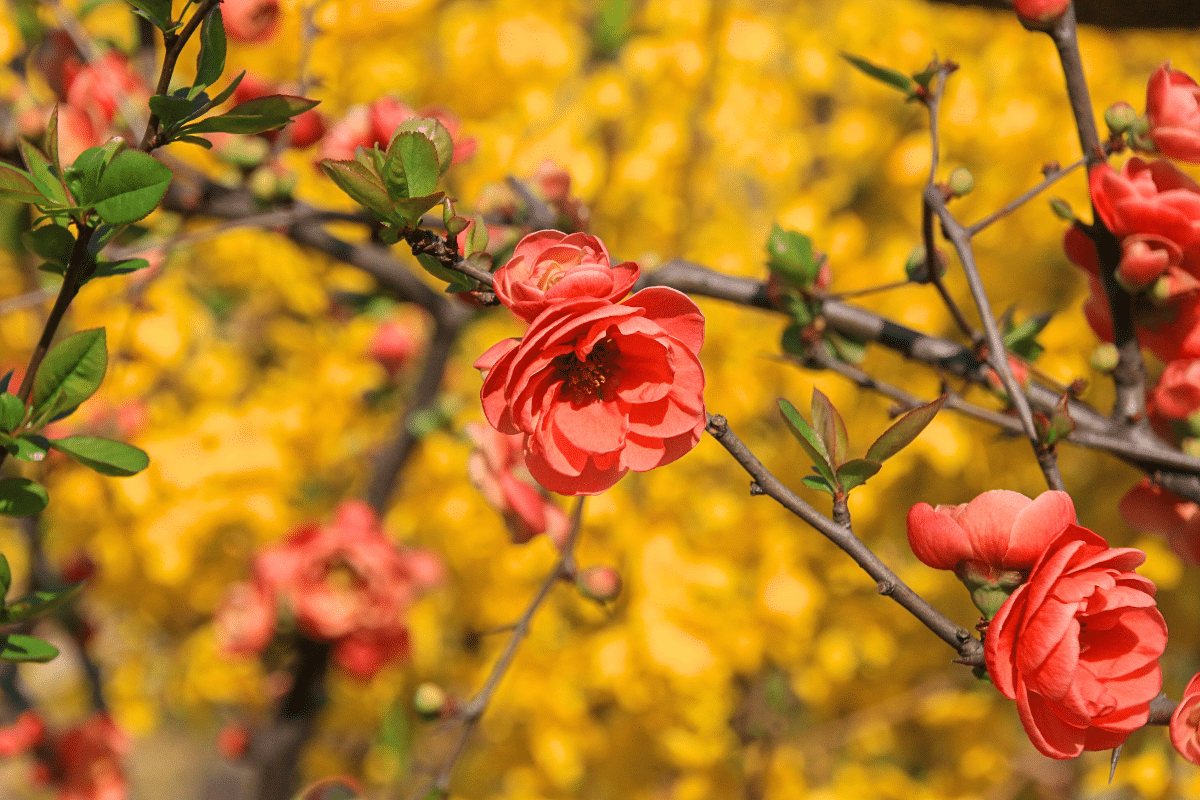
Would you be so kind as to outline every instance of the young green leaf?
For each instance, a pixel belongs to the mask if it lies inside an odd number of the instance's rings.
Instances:
[[[54,591],[39,590],[8,605],[4,609],[7,623],[20,622],[42,616],[65,604],[78,595],[83,584],[76,585]]]
[[[58,105],[55,104],[47,124],[44,138],[44,142],[50,162],[56,174],[62,175],[63,171],[60,159],[58,127]]]
[[[224,114],[203,119],[179,129],[181,134],[192,134],[218,132],[241,134],[255,134],[282,127],[294,117],[316,106],[320,102],[290,95],[270,95],[243,102]]]
[[[837,478],[843,490],[847,492],[864,483],[871,477],[880,471],[882,466],[879,462],[867,459],[852,459],[841,465],[837,471]]]
[[[25,478],[14,477],[0,480],[0,514],[11,516],[30,516],[41,512],[48,505],[49,497],[44,487],[33,481]]]
[[[485,252],[488,246],[489,240],[489,236],[487,226],[482,214],[477,213],[474,217],[474,224],[471,228],[467,238],[464,256],[468,257],[478,252]]]
[[[104,170],[97,188],[96,211],[104,221],[114,225],[136,222],[151,213],[162,200],[173,176],[171,170],[151,156],[136,150],[125,150],[116,155]]]
[[[1030,317],[1020,324],[1013,326],[1011,322],[1011,313],[1006,314],[1008,323],[1003,326],[1003,340],[1006,348],[1021,357],[1034,362],[1043,352],[1042,346],[1035,340],[1051,319],[1053,314],[1046,312]]]
[[[200,48],[197,58],[197,69],[195,83],[188,94],[188,99],[194,98],[206,88],[214,84],[220,77],[224,70],[226,54],[226,38],[220,6],[218,4],[203,20],[200,37]]]
[[[0,428],[6,433],[10,433],[20,425],[24,418],[25,412],[25,404],[17,397],[4,391],[0,396]]]
[[[848,337],[833,329],[826,329],[823,340],[828,343],[834,357],[840,361],[854,365],[861,364],[866,356],[866,347],[864,343]]]
[[[23,170],[5,163],[0,163],[0,198],[9,199],[27,203],[45,203],[47,199],[34,183],[30,175]]]
[[[826,395],[814,388],[811,403],[811,410],[814,430],[820,437],[830,458],[831,464],[835,469],[845,461],[848,455],[848,438],[845,424],[841,416]]]
[[[399,125],[389,145],[389,152],[394,145],[397,137],[406,133],[417,133],[428,139],[433,145],[435,149],[439,166],[439,175],[444,174],[449,168],[452,162],[454,145],[451,135],[444,125],[434,118],[412,118]]]
[[[44,204],[48,207],[68,207],[73,205],[67,195],[66,190],[60,176],[44,155],[33,145],[22,139],[19,144],[19,149],[28,168],[28,174],[40,193],[49,202]]]
[[[171,16],[171,0],[128,0],[134,7],[135,13],[149,21],[160,30],[166,32],[174,26]]]
[[[150,267],[147,259],[135,258],[112,261],[102,261],[98,262],[91,278],[99,278],[126,274]]]
[[[45,663],[56,657],[59,652],[56,647],[38,638],[22,634],[8,634],[3,636],[3,644],[0,648],[0,661]]]
[[[948,399],[948,395],[943,395],[937,399],[909,411],[896,420],[869,448],[865,458],[880,463],[893,456],[913,441],[932,420]]]
[[[406,132],[398,134],[393,140],[388,153],[399,159],[403,167],[407,191],[402,197],[416,198],[431,195],[434,191],[441,173],[439,167],[438,154],[433,142],[421,133]],[[394,195],[394,199],[400,199]]]
[[[55,224],[50,224],[25,232],[20,238],[27,249],[50,262],[64,267],[68,264],[76,242],[75,236],[65,227]]]
[[[420,265],[429,273],[440,280],[447,282],[448,286],[447,291],[452,292],[470,291],[478,288],[473,280],[459,272],[443,267],[437,259],[428,254],[420,254],[416,257]]]
[[[50,402],[61,391],[67,405],[74,406],[84,401],[97,390],[104,376],[107,364],[106,338],[103,327],[75,333],[52,347],[40,366],[35,376],[32,403],[35,414],[46,410]]]
[[[834,469],[827,451],[819,436],[815,433],[808,423],[792,404],[784,399],[778,399],[777,403],[786,424],[795,437],[812,460],[815,468],[831,487],[836,485]]]
[[[439,203],[444,196],[443,192],[435,192],[434,194],[418,197],[396,200],[394,204],[395,215],[404,222],[406,227],[413,228],[420,224],[421,216]]]
[[[809,475],[802,478],[802,483],[807,487],[828,493],[832,496],[835,492],[834,488],[826,478],[816,475]]]
[[[326,159],[318,164],[329,178],[350,197],[378,215],[382,219],[389,221],[396,220],[396,215],[394,205],[380,181],[368,168],[358,161],[337,161]]]
[[[185,121],[194,113],[202,108],[203,104],[199,102],[199,98],[191,99],[174,95],[154,95],[149,98],[149,109],[157,115],[164,130],[170,130]]]
[[[61,439],[49,441],[51,447],[69,456],[78,462],[102,474],[112,476],[129,476],[139,472],[149,465],[149,457],[145,452],[135,446],[112,440],[88,436],[72,436]]]
[[[784,229],[775,224],[767,241],[768,269],[794,286],[805,288],[811,286],[819,274],[820,262],[816,259],[810,238],[802,233]]]
[[[11,583],[11,569],[6,557],[0,553],[0,604],[2,604],[9,590]]]
[[[867,75],[908,94],[912,93],[914,84],[913,80],[904,74],[890,68],[874,64],[858,56],[843,52],[841,54],[845,60]]]
[[[48,440],[37,434],[27,433],[16,437],[0,436],[6,450],[19,460],[36,463],[44,460],[49,445]]]

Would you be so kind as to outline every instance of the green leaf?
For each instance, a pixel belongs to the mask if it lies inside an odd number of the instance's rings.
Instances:
[[[140,472],[149,465],[149,456],[139,448],[122,442],[90,436],[72,436],[61,439],[49,441],[51,447],[69,456],[78,462],[102,474],[112,476],[129,476]]]
[[[58,119],[59,111],[56,103],[47,124],[44,139],[44,144],[51,164],[56,174],[62,175],[63,171],[60,159],[58,127]]]
[[[228,86],[206,104],[204,111],[220,105],[230,98],[245,76],[247,71],[243,70],[231,82]]]
[[[465,243],[465,256],[469,257],[476,253],[481,253],[486,251],[489,241],[489,236],[487,226],[482,214],[477,213],[474,217],[474,224],[471,228]]]
[[[170,95],[153,95],[149,100],[149,106],[151,111],[158,116],[163,129],[169,130],[187,120],[193,113],[198,111],[202,108],[203,104],[189,98]]]
[[[68,264],[76,242],[75,236],[65,227],[54,224],[50,224],[24,232],[20,238],[27,249],[46,260],[64,267]]]
[[[406,133],[417,133],[428,139],[435,148],[440,175],[444,174],[449,168],[452,162],[454,145],[451,135],[444,125],[434,118],[414,118],[406,121],[398,127],[389,144],[389,151],[393,148],[397,137]]]
[[[205,149],[212,149],[213,145],[209,140],[199,136],[188,135],[174,136],[172,141],[194,144],[200,146]]]
[[[77,405],[92,395],[98,388],[104,376],[107,364],[106,338],[104,328],[96,328],[76,333],[62,340],[51,349],[38,369],[35,377],[32,401],[35,414],[45,410],[52,399],[61,391],[69,405]]]
[[[418,254],[417,260],[424,269],[438,279],[447,282],[448,286],[447,291],[452,292],[470,291],[477,288],[474,281],[462,273],[446,268],[435,258],[428,254]]]
[[[17,437],[3,436],[4,448],[19,460],[27,462],[42,462],[45,458],[49,443],[45,437],[30,432]]]
[[[1048,446],[1052,446],[1072,433],[1076,429],[1076,424],[1069,412],[1069,396],[1064,394],[1060,399],[1049,417],[1039,413],[1033,415],[1040,442]]]
[[[162,31],[166,32],[173,27],[171,15],[171,0],[128,0],[135,7],[135,12],[149,21]]]
[[[860,364],[866,359],[866,345],[862,342],[846,337],[839,332],[831,329],[826,329],[824,337],[832,349],[833,354],[839,361],[855,365]]]
[[[79,203],[85,205],[95,201],[101,175],[111,157],[101,145],[85,149],[65,171],[65,179],[73,195]]]
[[[0,198],[5,198],[27,203],[45,203],[47,199],[34,183],[30,175],[23,170],[5,163],[0,162]]]
[[[847,492],[866,482],[872,476],[879,472],[882,466],[879,462],[867,459],[852,459],[841,465],[837,471],[837,478],[843,490]]]
[[[393,138],[389,153],[395,153],[402,163],[407,183],[407,193],[403,196],[414,198],[433,195],[441,174],[437,149],[432,141],[422,133],[402,132]]]
[[[6,596],[11,585],[11,569],[6,557],[0,553],[0,602],[2,602]]]
[[[866,457],[869,460],[882,463],[910,444],[933,419],[948,399],[948,395],[943,395],[937,399],[907,412],[894,422],[869,448]]]
[[[116,261],[102,261],[98,263],[91,277],[99,278],[126,274],[150,267],[149,262],[145,259],[135,258]]]
[[[810,238],[802,233],[784,229],[775,224],[767,241],[768,269],[791,284],[801,288],[808,288],[813,284],[818,276],[821,262],[816,259]]]
[[[8,605],[4,608],[7,623],[13,623],[20,622],[45,615],[68,602],[77,596],[83,584],[78,584],[54,591],[39,590]]]
[[[394,205],[378,178],[365,166],[358,161],[337,161],[326,159],[319,163],[320,167],[348,196],[386,220],[396,220],[396,215]]]
[[[836,469],[848,456],[848,438],[845,424],[841,416],[826,395],[814,388],[811,403],[811,410],[813,422],[812,427],[820,437],[830,458],[831,465]]]
[[[64,208],[73,205],[69,199],[59,174],[55,172],[54,167],[38,149],[24,139],[19,142],[19,149],[28,168],[28,174],[46,202],[40,204],[51,208],[56,207]]]
[[[778,399],[778,406],[786,424],[813,462],[813,466],[828,483],[831,487],[837,485],[833,466],[823,443],[804,418],[791,403],[784,399]]]
[[[4,638],[3,646],[0,650],[0,661],[45,663],[56,657],[59,652],[56,647],[38,638],[22,634],[7,634]]]
[[[829,482],[824,477],[815,475],[809,475],[802,478],[802,483],[806,486],[810,488],[825,492],[831,495],[835,495],[835,490]]]
[[[10,369],[0,380],[0,392],[7,392],[13,375],[15,371]]]
[[[104,221],[115,225],[135,222],[147,216],[158,206],[166,192],[172,178],[171,170],[148,154],[133,150],[125,150],[116,155],[103,172],[97,190],[96,211]]]
[[[181,133],[188,134],[219,132],[242,134],[254,134],[282,127],[294,117],[316,106],[320,102],[290,95],[270,95],[243,102],[224,114],[203,119],[179,129]]]
[[[913,80],[904,74],[890,68],[877,65],[857,56],[844,52],[840,54],[851,64],[869,76],[908,94],[912,93],[914,85]]]
[[[188,99],[192,99],[207,87],[214,84],[220,77],[224,70],[226,54],[226,37],[220,5],[217,5],[203,20],[200,35],[200,47],[197,59],[197,66],[195,83],[188,95]]]
[[[0,428],[6,433],[10,433],[18,427],[24,419],[26,407],[24,403],[17,397],[6,392],[0,393]]]
[[[1015,326],[1011,326],[1011,313],[1005,315],[1009,321],[1004,326],[1003,341],[1007,349],[1027,360],[1034,361],[1042,354],[1043,348],[1035,339],[1052,319],[1052,313],[1047,312],[1030,317],[1020,324]]]
[[[44,487],[34,481],[25,478],[14,477],[0,480],[0,514],[11,516],[30,516],[41,512],[48,505],[49,497]]]
[[[437,192],[431,195],[398,200],[394,202],[395,215],[409,228],[414,228],[419,225],[422,216],[441,201],[444,196],[443,192]]]

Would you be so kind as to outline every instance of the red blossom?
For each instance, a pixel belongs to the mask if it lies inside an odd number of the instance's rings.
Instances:
[[[46,735],[45,725],[41,717],[36,711],[26,710],[19,714],[13,723],[0,729],[0,757],[12,757],[30,750],[43,741]]]
[[[1170,718],[1169,732],[1172,743],[1178,752],[1187,760],[1194,764],[1200,765],[1200,674],[1196,674],[1191,680],[1185,689],[1181,700]]]
[[[618,305],[596,297],[569,298],[548,307],[532,323],[523,338],[502,341],[483,354],[474,365],[486,374],[480,397],[489,423],[504,434],[522,434],[525,460],[534,478],[547,489],[566,495],[597,494],[612,486],[629,470],[646,471],[678,459],[697,444],[706,422],[703,399],[704,372],[697,356],[703,341],[703,314],[687,296],[670,288],[654,287],[639,292]]]
[[[231,40],[243,43],[260,42],[268,40],[273,36],[278,26],[280,7],[278,0],[222,0],[222,14],[225,31]]]
[[[1146,115],[1150,123],[1149,136],[1158,150],[1167,157],[1191,162],[1200,162],[1200,86],[1184,72],[1172,69],[1168,60],[1152,74],[1147,87]]]
[[[562,546],[570,527],[569,520],[562,510],[537,487],[525,464],[521,436],[504,434],[487,425],[468,424],[465,431],[475,447],[468,458],[467,469],[471,482],[503,517],[513,543],[523,543],[544,532],[558,548]]]
[[[1200,185],[1165,160],[1145,161],[1135,156],[1126,162],[1119,173],[1106,163],[1093,167],[1089,173],[1090,193],[1099,215],[1107,227],[1120,239],[1133,235],[1152,235],[1173,243],[1181,250],[1181,262],[1184,269],[1199,277],[1197,260],[1200,255],[1196,246],[1200,239]]]
[[[1147,722],[1150,701],[1160,692],[1162,678],[1158,659],[1167,644],[1167,627],[1155,604],[1155,584],[1132,571],[1145,560],[1145,554],[1133,548],[1109,548],[1104,539],[1079,525],[1068,525],[1036,562],[1027,582],[1016,589],[989,624],[985,640],[985,657],[989,675],[1000,692],[1017,702],[1020,719],[1032,743],[1043,755],[1058,759],[1073,758],[1085,750],[1109,750],[1123,743],[1129,734]]]
[[[1147,478],[1128,491],[1119,503],[1118,509],[1126,524],[1138,532],[1163,536],[1181,559],[1190,564],[1200,564],[1200,506],[1173,493],[1153,483]]]
[[[106,713],[96,713],[81,724],[53,737],[52,744],[57,770],[38,770],[58,791],[58,800],[128,800],[128,785],[122,762],[131,745],[128,738]]]

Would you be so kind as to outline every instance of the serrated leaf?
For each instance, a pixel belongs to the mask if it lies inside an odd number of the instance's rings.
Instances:
[[[396,215],[394,205],[377,176],[359,161],[336,161],[327,159],[320,162],[319,166],[334,183],[353,199],[386,220],[396,220]]]
[[[847,492],[866,482],[866,480],[878,473],[882,466],[879,462],[867,459],[853,459],[846,462],[839,467],[836,474],[842,490]]]
[[[775,223],[767,241],[768,269],[791,284],[801,288],[807,288],[811,286],[819,274],[820,263],[816,259],[810,238],[803,233],[784,229]]]
[[[162,31],[167,31],[174,26],[171,19],[171,0],[129,0],[139,14],[149,21]]]
[[[50,262],[64,266],[68,264],[76,242],[76,238],[67,228],[54,224],[50,224],[27,231],[20,238],[27,249]]]
[[[54,591],[40,590],[15,601],[4,608],[7,623],[12,623],[20,622],[45,615],[73,599],[79,594],[82,584],[78,584]]]
[[[19,144],[19,148],[28,169],[28,175],[46,202],[41,204],[49,207],[66,207],[74,205],[69,199],[62,181],[47,158],[33,145],[22,139]]]
[[[0,162],[0,198],[5,198],[27,203],[44,203],[47,199],[32,180],[30,175],[23,170],[5,163]]]
[[[0,394],[0,428],[6,433],[10,433],[18,427],[24,419],[26,406],[19,398],[6,391]]]
[[[114,225],[132,223],[144,218],[154,210],[164,197],[173,175],[170,169],[146,153],[134,150],[124,150],[115,156],[104,170],[97,189],[96,211],[104,221]]]
[[[255,134],[282,127],[294,117],[316,106],[319,101],[288,95],[269,95],[241,103],[224,114],[205,118],[180,129],[180,133],[189,134],[220,132],[240,134]]]
[[[8,634],[3,636],[3,645],[0,649],[0,661],[6,661],[18,663],[28,662],[43,663],[50,661],[58,655],[58,649],[49,643],[35,637],[22,634]]]
[[[813,466],[828,483],[832,487],[836,485],[836,479],[829,455],[820,438],[809,424],[792,404],[783,398],[777,400],[780,411],[787,426],[813,462]]]
[[[203,90],[216,82],[224,71],[226,54],[226,37],[220,5],[217,5],[202,21],[200,36],[200,47],[197,59],[197,67],[195,83],[187,95],[190,100],[195,97]]]
[[[937,399],[909,411],[896,420],[868,449],[866,459],[881,463],[893,456],[913,441],[930,423],[948,399],[948,395],[943,395]]]
[[[831,495],[835,495],[835,490],[829,482],[824,477],[815,475],[809,475],[802,478],[802,483],[806,486],[810,488],[825,492]]]
[[[104,376],[107,364],[106,338],[103,327],[79,332],[64,339],[52,347],[40,366],[35,376],[32,403],[35,414],[45,411],[49,402],[61,391],[69,405],[77,405],[92,395],[98,388]]]
[[[14,477],[0,480],[0,514],[11,516],[30,516],[41,512],[48,505],[49,497],[44,487],[34,481],[25,478]]]
[[[848,457],[848,437],[844,421],[826,395],[814,388],[811,402],[812,426],[814,430],[820,437],[824,445],[832,466],[836,469]]]
[[[913,80],[904,74],[890,68],[874,64],[867,60],[849,53],[841,52],[842,57],[858,69],[869,76],[887,84],[907,94],[912,93],[914,84]]]
[[[400,132],[394,137],[388,151],[389,174],[385,174],[381,171],[393,199],[425,197],[431,195],[434,191],[441,173],[438,160],[438,154],[433,142],[422,133],[414,132]],[[401,191],[393,191],[393,176],[398,168],[402,170],[402,180],[395,182]]]
[[[389,144],[389,150],[391,150],[397,136],[406,133],[417,133],[428,139],[435,148],[439,169],[439,175],[444,174],[449,168],[452,162],[454,147],[452,137],[447,128],[440,122],[433,118],[415,118],[407,120],[398,127]]]
[[[139,448],[122,442],[90,436],[73,436],[50,441],[50,446],[101,474],[112,476],[129,476],[140,472],[149,465],[149,456]]]

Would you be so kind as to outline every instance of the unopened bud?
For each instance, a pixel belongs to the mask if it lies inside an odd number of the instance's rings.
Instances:
[[[440,717],[448,701],[448,696],[440,686],[431,682],[424,682],[418,686],[414,693],[413,700],[414,710],[421,716],[427,719],[435,719]]]
[[[276,199],[290,199],[293,195],[298,182],[298,175],[291,170],[281,169],[276,174]]]
[[[932,279],[927,268],[926,251],[924,245],[919,245],[911,251],[905,264],[905,271],[909,280],[918,283],[929,283]],[[940,250],[935,249],[935,262],[938,278],[945,275],[947,268],[945,260]]]
[[[266,158],[270,151],[270,144],[264,139],[257,137],[243,136],[229,138],[216,152],[217,157],[226,163],[242,169],[251,169],[260,165]]]
[[[274,200],[276,196],[278,182],[273,170],[267,167],[261,167],[251,173],[247,180],[247,186],[252,196],[261,201],[268,202]]]
[[[1077,218],[1069,204],[1064,200],[1060,198],[1052,198],[1049,202],[1052,210],[1059,218],[1069,222],[1075,222]]]
[[[1140,116],[1135,119],[1126,132],[1128,137],[1130,146],[1137,150],[1152,153],[1157,152],[1157,148],[1149,134],[1151,124],[1147,116]]]
[[[1200,410],[1197,410],[1188,415],[1185,420],[1185,424],[1189,432],[1193,434],[1193,436],[1200,436]]]
[[[951,173],[948,180],[948,185],[952,193],[956,196],[963,196],[971,192],[974,187],[974,180],[973,175],[969,170],[964,167],[957,167]]]
[[[1090,361],[1092,367],[1098,371],[1106,373],[1110,373],[1115,370],[1119,362],[1119,352],[1116,346],[1111,343],[1102,343],[1096,347],[1091,356]]]
[[[1146,284],[1138,284],[1128,280],[1119,270],[1113,274],[1116,281],[1121,288],[1130,294],[1138,294],[1150,287]],[[1161,278],[1151,285],[1154,287],[1152,291],[1155,297],[1158,297],[1159,289],[1159,283],[1164,283]]]
[[[1182,440],[1181,449],[1185,454],[1196,458],[1200,458],[1200,438],[1190,437]]]
[[[1113,104],[1105,111],[1104,118],[1109,130],[1115,134],[1123,134],[1136,122],[1138,115],[1132,106],[1128,102],[1120,101]]]
[[[1015,0],[1014,8],[1019,19],[1027,29],[1047,31],[1062,17],[1070,6],[1071,0]]]
[[[577,574],[576,579],[577,587],[584,596],[598,602],[610,602],[618,597],[622,588],[622,580],[620,575],[614,568],[607,566],[593,566]]]

